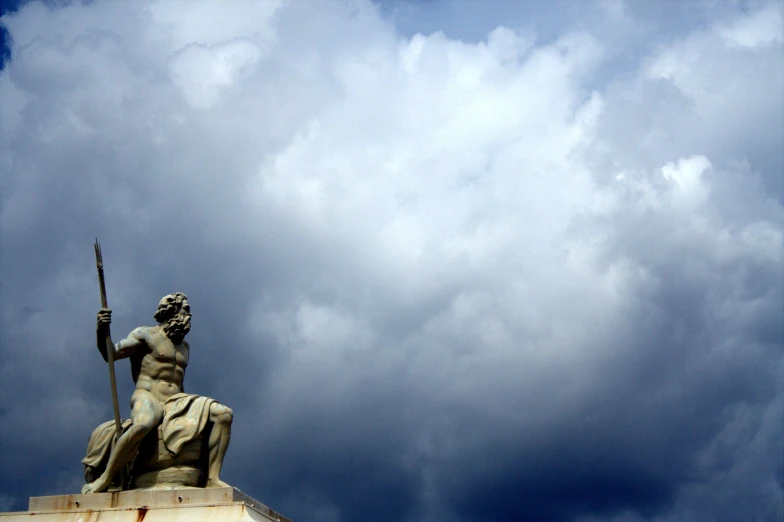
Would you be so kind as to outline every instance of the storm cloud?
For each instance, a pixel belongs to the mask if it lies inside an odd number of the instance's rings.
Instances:
[[[27,496],[78,492],[82,482],[81,461],[91,429],[112,416],[106,366],[95,348],[94,317],[100,304],[91,242],[97,235],[103,248],[114,341],[138,325],[149,325],[161,295],[183,290],[193,310],[188,391],[214,397],[235,409],[234,430],[222,478],[296,521],[407,520],[587,522],[780,521],[784,516],[784,152],[783,4],[779,2],[667,3],[639,2],[462,2],[268,1],[194,2],[160,1],[47,4],[29,2],[1,17],[10,37],[10,56],[0,74],[0,307],[0,509],[25,509]],[[123,417],[133,386],[125,361],[117,363]]]

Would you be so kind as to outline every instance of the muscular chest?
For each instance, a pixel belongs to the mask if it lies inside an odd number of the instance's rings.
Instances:
[[[156,363],[169,365],[173,364],[183,369],[188,365],[188,349],[183,345],[174,345],[168,337],[164,336],[160,336],[151,344],[149,357],[151,357]]]

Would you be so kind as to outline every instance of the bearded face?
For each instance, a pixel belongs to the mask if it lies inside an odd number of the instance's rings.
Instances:
[[[178,292],[164,297],[159,304],[155,317],[164,330],[167,336],[176,344],[180,344],[190,329],[190,321],[191,315],[190,308],[187,298],[184,294]]]
[[[164,323],[163,328],[166,334],[174,344],[180,344],[189,331],[191,326],[190,323],[191,314],[181,311]]]

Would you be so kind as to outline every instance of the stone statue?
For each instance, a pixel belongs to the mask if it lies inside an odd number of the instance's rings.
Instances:
[[[189,344],[183,339],[190,330],[191,312],[187,297],[181,292],[162,297],[154,317],[159,325],[137,328],[115,345],[110,340],[111,310],[105,307],[98,312],[97,325],[98,348],[105,360],[109,361],[107,346],[112,346],[114,359],[130,358],[132,377],[136,387],[130,401],[131,418],[122,422],[121,435],[112,445],[116,433],[114,421],[106,422],[94,430],[89,442],[87,455],[84,460],[86,484],[81,493],[94,493],[104,491],[115,485],[124,467],[128,472],[125,483],[119,485],[121,489],[203,487],[226,487],[219,477],[224,456],[228,447],[233,413],[231,409],[208,397],[186,394],[184,388],[184,375],[189,359]]]

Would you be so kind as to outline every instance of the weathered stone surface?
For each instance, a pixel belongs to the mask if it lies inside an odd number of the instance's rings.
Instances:
[[[36,521],[41,522],[137,522],[142,520],[146,522],[225,521],[268,521],[291,522],[290,520],[233,487],[220,488],[200,488],[158,491],[133,490],[111,493],[31,497],[28,512],[0,513],[0,522]]]

